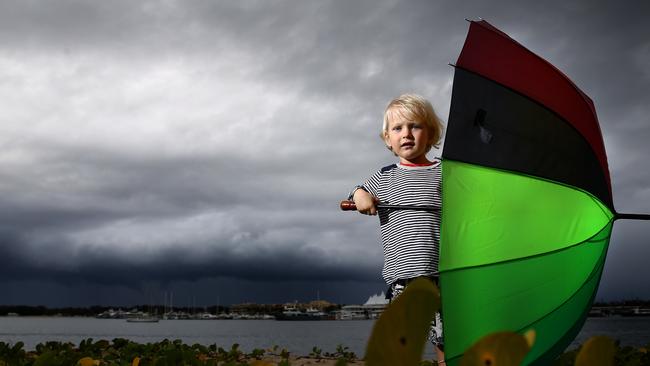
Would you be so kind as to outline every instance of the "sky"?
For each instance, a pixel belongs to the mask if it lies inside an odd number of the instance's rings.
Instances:
[[[562,70],[594,101],[608,155],[615,205],[619,212],[650,213],[650,24],[650,5],[643,1],[399,1],[395,0],[315,1],[61,1],[0,0],[0,304],[68,306],[149,304],[172,300],[176,306],[202,306],[248,302],[277,303],[323,299],[338,303],[360,303],[385,289],[381,276],[382,256],[377,219],[337,209],[349,190],[381,167],[396,161],[379,138],[384,107],[395,96],[411,91],[427,97],[445,122],[449,111],[454,64],[470,26],[466,19],[484,19]],[[650,299],[650,222],[619,221],[615,225],[597,300]],[[440,156],[442,150],[432,150],[430,157]]]

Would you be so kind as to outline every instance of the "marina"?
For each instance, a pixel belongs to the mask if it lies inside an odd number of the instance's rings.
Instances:
[[[607,317],[612,316],[635,317],[650,317],[650,307],[638,306],[595,306],[591,308],[588,316],[593,317]]]
[[[136,308],[127,311],[110,309],[96,315],[97,319],[126,319],[130,322],[153,322],[160,319],[169,320],[271,320],[294,321],[298,320],[307,321],[332,320],[367,320],[378,319],[388,305],[383,293],[370,296],[364,304],[358,305],[353,304],[338,306],[337,310],[325,311],[322,307],[318,308],[308,305],[295,303],[282,305],[281,309],[262,313],[250,311],[252,305],[236,307],[229,312],[210,313],[206,310],[199,312],[189,312],[178,310],[169,310],[160,316],[141,311]],[[593,306],[588,313],[588,317],[596,318],[609,317],[650,317],[650,307],[637,305],[613,305],[611,306]],[[19,316],[13,312],[11,316]],[[277,304],[275,309],[280,309]]]
[[[377,319],[389,304],[382,293],[370,296],[364,304],[358,305],[347,305],[339,306],[318,300],[314,302],[306,304],[291,303],[282,305],[268,305],[246,304],[236,305],[227,311],[212,313],[205,309],[201,312],[180,310],[165,306],[161,317],[155,313],[145,312],[134,308],[129,310],[115,309],[109,309],[96,315],[97,319],[126,319],[130,322],[146,322],[146,318],[154,322],[154,319],[175,320],[267,320],[300,321],[341,320],[360,320]],[[266,307],[266,312],[260,312],[260,307]]]

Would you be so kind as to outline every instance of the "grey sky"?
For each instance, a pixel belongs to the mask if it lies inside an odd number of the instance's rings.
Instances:
[[[427,96],[445,121],[449,106],[454,62],[460,52],[469,25],[464,19],[482,17],[561,69],[595,101],[608,154],[616,208],[622,212],[650,212],[649,118],[650,84],[650,7],[645,2],[419,1],[111,1],[0,1],[0,197],[0,294],[0,303],[25,303],[54,305],[145,302],[173,290],[179,299],[196,298],[201,305],[247,301],[276,302],[322,298],[340,302],[360,302],[384,288],[380,276],[382,260],[376,220],[336,210],[349,188],[394,159],[378,139],[382,109],[391,98],[409,90]],[[641,258],[650,258],[647,223],[616,223],[598,298],[650,297],[650,270]]]

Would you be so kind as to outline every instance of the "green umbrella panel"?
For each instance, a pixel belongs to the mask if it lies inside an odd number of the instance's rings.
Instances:
[[[524,332],[530,328],[537,332],[536,342],[525,360],[544,364],[562,352],[580,329],[595,294],[603,267],[614,216],[609,209],[588,193],[571,187],[518,174],[446,160],[443,164],[443,243],[440,269],[444,315],[444,333],[447,357],[453,360],[483,336],[505,330]]]

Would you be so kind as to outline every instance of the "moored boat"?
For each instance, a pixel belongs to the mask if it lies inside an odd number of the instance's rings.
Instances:
[[[285,306],[283,311],[275,316],[275,320],[305,321],[309,321],[328,320],[333,319],[329,315],[317,309],[309,308],[304,311],[299,310],[294,306]]]
[[[155,323],[159,322],[159,318],[155,317],[139,317],[135,318],[129,318],[125,321],[132,323]]]
[[[159,322],[160,318],[158,316],[145,313],[141,313],[136,316],[128,317],[125,321],[132,323],[155,323]]]

